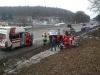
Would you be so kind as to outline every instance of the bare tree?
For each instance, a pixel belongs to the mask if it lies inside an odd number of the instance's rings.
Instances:
[[[74,13],[65,9],[50,7],[36,6],[15,6],[13,7],[0,7],[0,16],[6,16],[6,14],[4,15],[3,13],[7,13],[11,14],[12,18],[14,16],[32,16],[34,20],[35,19],[41,17],[60,17],[68,19],[69,17],[72,18],[72,16]],[[1,18],[0,18],[1,21],[3,19]]]
[[[25,28],[26,24],[26,16],[23,16],[21,20],[22,26],[24,26]]]
[[[79,23],[84,22],[88,22],[90,19],[91,18],[82,11],[78,11],[74,14],[73,18],[73,22]]]
[[[99,13],[100,13],[100,0],[88,0],[90,3],[90,7],[89,7],[91,11],[93,11]]]

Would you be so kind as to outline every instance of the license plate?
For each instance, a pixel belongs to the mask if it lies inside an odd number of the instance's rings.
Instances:
[[[56,35],[56,33],[52,33],[52,35]]]

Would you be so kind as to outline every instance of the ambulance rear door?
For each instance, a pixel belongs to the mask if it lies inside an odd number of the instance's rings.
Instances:
[[[26,45],[25,34],[26,33],[22,32],[18,34],[20,34],[20,45],[23,46],[21,45]]]
[[[9,39],[10,39],[12,43],[12,47],[16,47],[20,46],[20,34],[18,33],[13,33],[15,34],[11,34],[9,35]]]
[[[0,48],[4,48],[8,47],[7,38],[7,34],[5,33],[0,33]]]

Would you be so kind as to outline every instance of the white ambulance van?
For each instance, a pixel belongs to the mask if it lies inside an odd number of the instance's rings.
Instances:
[[[16,47],[22,46],[26,45],[25,34],[28,33],[30,34],[31,38],[30,44],[32,45],[34,41],[34,33],[33,32],[29,32],[25,29],[27,28],[15,27],[0,27],[0,49],[3,49],[8,50],[6,49],[12,50]]]

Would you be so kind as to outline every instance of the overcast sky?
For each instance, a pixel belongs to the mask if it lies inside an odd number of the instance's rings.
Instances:
[[[27,5],[32,6],[38,6],[36,5],[41,6],[55,7],[66,9],[69,10],[73,12],[79,11],[83,11],[87,14],[90,15],[91,18],[95,17],[96,15],[88,9],[89,5],[89,4],[88,0],[0,0],[1,2],[0,1],[0,6],[29,6]]]

